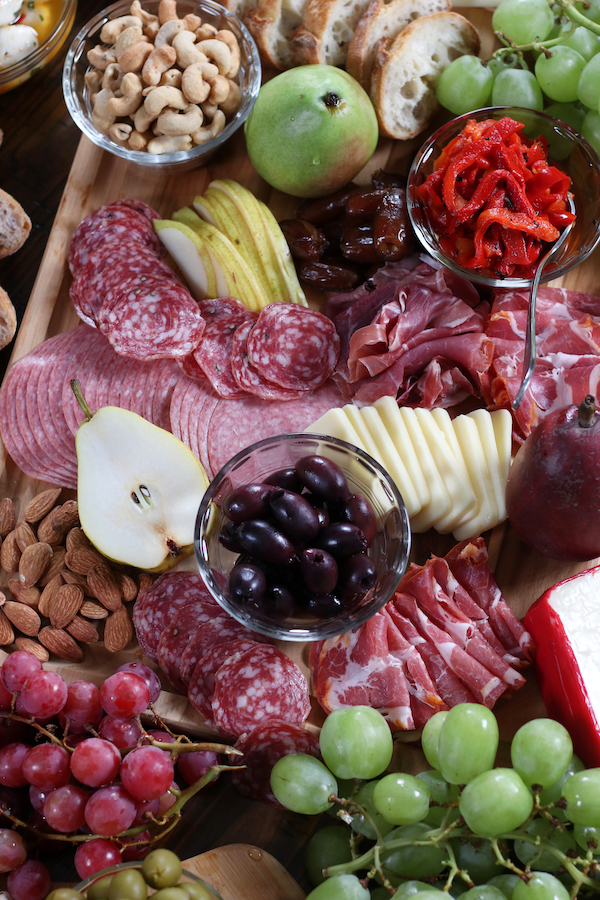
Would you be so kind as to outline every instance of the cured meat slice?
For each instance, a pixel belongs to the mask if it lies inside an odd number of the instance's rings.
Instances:
[[[216,672],[230,657],[240,654],[254,647],[257,643],[249,638],[239,638],[214,645],[195,663],[189,677],[188,689],[188,698],[192,706],[214,727],[212,720],[212,702]]]
[[[107,205],[96,210],[85,218],[77,227],[70,242],[67,259],[71,273],[75,275],[87,262],[91,251],[107,240],[116,243],[137,241],[151,248],[158,258],[163,255],[161,244],[148,217],[132,208],[122,205]]]
[[[19,408],[24,415],[25,420],[22,424],[23,432],[31,453],[36,460],[40,471],[47,469],[50,475],[49,481],[58,479],[60,485],[77,484],[77,467],[72,457],[65,459],[59,440],[54,431],[52,418],[38,405],[38,390],[40,378],[51,358],[46,347],[42,344],[32,362],[30,359],[29,372],[22,384],[21,390],[26,404],[19,404]]]
[[[232,344],[231,367],[234,380],[239,387],[242,395],[245,393],[252,394],[264,400],[293,400],[303,395],[304,391],[288,390],[263,377],[252,365],[249,360],[247,347],[248,337],[254,326],[255,320],[250,320],[240,325],[233,338]]]
[[[67,425],[62,405],[62,391],[69,362],[68,356],[72,343],[71,332],[66,332],[44,342],[50,352],[52,360],[45,368],[44,377],[39,379],[38,386],[38,408],[47,410],[52,420],[54,430],[59,440],[63,456],[75,460],[75,442],[74,437]]]
[[[162,631],[157,648],[157,660],[160,667],[174,687],[181,693],[186,694],[187,684],[182,677],[181,671],[183,656],[190,642],[201,623],[210,621],[221,609],[216,602],[201,597],[186,604],[176,610],[170,618],[168,624]]]
[[[162,632],[169,623],[171,617],[177,609],[189,603],[196,604],[200,601],[215,603],[200,575],[188,572],[167,572],[162,575],[151,585],[140,592],[134,604],[132,616],[138,642],[144,654],[156,662],[158,646]]]
[[[338,335],[331,320],[315,310],[292,303],[278,303],[270,304],[263,308],[255,325],[248,337],[247,351],[250,363],[264,377],[286,389],[308,391],[313,390],[323,384],[331,375],[338,361],[340,344]]]
[[[252,631],[225,612],[218,604],[216,613],[211,619],[200,622],[192,635],[187,646],[184,651],[181,662],[181,677],[184,684],[188,683],[197,664],[208,651],[220,644],[243,638],[251,640],[255,643],[266,642],[267,638]]]
[[[235,737],[251,730],[265,720],[271,718],[279,718],[293,724],[301,725],[309,715],[311,706],[308,685],[305,677],[297,665],[279,649],[269,644],[260,644],[227,661],[218,669],[215,678],[215,688],[212,703],[213,720],[220,730]]]
[[[111,354],[112,350],[106,338],[95,328],[82,324],[71,333],[73,342],[69,356],[69,362],[62,388],[62,408],[70,431],[75,435],[84,418],[84,414],[73,393],[70,382],[73,378],[80,381],[83,394],[87,398],[90,394],[90,383],[93,387],[94,392],[97,373],[97,362]]]
[[[244,395],[244,391],[235,380],[232,370],[232,350],[234,342],[234,336],[241,325],[247,322],[252,325],[256,320],[257,314],[249,310],[240,302],[229,297],[213,300],[205,300],[199,303],[199,309],[207,324],[200,344],[193,354],[194,359],[211,384],[218,395],[225,398],[240,397]]]
[[[166,431],[171,431],[170,412],[171,399],[176,385],[181,377],[180,370],[176,360],[167,358],[152,362],[153,377],[148,380],[153,389],[146,391],[146,402],[143,416]]]
[[[343,406],[345,401],[337,386],[330,381],[319,388],[293,401],[268,402],[251,396],[238,400],[219,400],[212,411],[206,432],[206,452],[202,448],[203,432],[199,429],[200,460],[206,454],[208,465],[207,470],[212,477],[237,453],[256,441],[284,433],[301,432],[331,408]]]
[[[140,274],[128,277],[107,292],[98,316],[98,327],[107,337],[118,353],[144,360],[165,357],[183,357],[192,352],[200,341],[205,327],[205,323],[194,300],[188,290],[173,277]]]
[[[303,727],[275,719],[269,719],[238,740],[234,746],[243,753],[244,768],[235,769],[232,773],[232,782],[241,795],[279,808],[283,808],[273,795],[270,786],[270,777],[273,766],[283,756],[293,753],[304,753],[320,759],[319,743],[317,737]]]
[[[128,207],[145,216],[151,222],[152,222],[161,218],[158,212],[156,211],[146,203],[136,198],[124,198],[112,202],[109,206],[113,208]]]

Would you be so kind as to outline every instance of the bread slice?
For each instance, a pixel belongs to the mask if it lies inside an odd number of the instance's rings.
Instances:
[[[23,244],[29,235],[31,228],[31,220],[17,201],[8,193],[0,189],[0,259],[16,252]]]
[[[349,46],[358,22],[367,9],[369,0],[307,0],[304,12],[304,22],[290,38],[291,53],[296,65],[313,64],[327,64],[340,67],[345,66]]]
[[[0,287],[0,349],[6,347],[12,340],[16,332],[17,322],[16,311],[6,291]]]
[[[255,40],[263,62],[280,70],[289,69],[295,65],[292,55],[289,40],[293,33],[303,22],[306,0],[258,0],[258,4],[247,11],[244,21]]]
[[[380,133],[399,140],[405,140],[416,136],[424,130],[439,107],[435,91],[439,75],[455,59],[464,54],[478,55],[480,47],[479,34],[473,25],[461,15],[450,11],[420,17],[403,29],[395,39],[382,39],[372,69],[370,93],[379,121]]]
[[[230,12],[235,15],[243,21],[248,11],[254,4],[254,0],[222,0],[221,5],[225,7]]]
[[[349,45],[345,70],[360,83],[367,92],[369,91],[372,70],[380,40],[386,38],[393,39],[407,26],[418,17],[451,10],[451,0],[386,0],[371,0],[367,9],[360,19]]]

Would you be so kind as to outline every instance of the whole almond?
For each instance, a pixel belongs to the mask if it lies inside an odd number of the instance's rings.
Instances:
[[[52,547],[53,553],[52,558],[49,565],[44,574],[38,581],[38,586],[44,587],[60,572],[64,570],[65,566],[66,549],[62,546],[55,545]]]
[[[14,529],[4,539],[0,551],[0,564],[3,570],[10,573],[17,572],[20,558],[22,552],[17,543],[16,532]]]
[[[30,587],[36,584],[49,567],[53,554],[52,547],[48,544],[44,542],[37,542],[28,546],[24,549],[19,561],[19,579],[24,587]]]
[[[106,649],[110,652],[118,652],[126,648],[132,639],[134,634],[133,626],[126,607],[122,607],[111,614],[106,621],[104,627],[104,644]]]
[[[149,573],[141,571],[138,576],[138,582],[139,592],[150,587],[153,583],[156,577]]]
[[[18,578],[11,578],[8,583],[8,587],[14,599],[18,602],[31,607],[38,610],[41,593],[39,589],[35,586],[25,587]]]
[[[63,533],[69,530],[73,527],[79,524],[78,504],[76,500],[68,500],[63,504],[54,508],[50,514],[50,521],[54,529]]]
[[[26,522],[33,523],[40,522],[54,507],[61,493],[62,489],[58,487],[49,489],[38,494],[27,504],[23,513],[23,517]]]
[[[65,545],[67,551],[70,551],[82,548],[89,548],[91,545],[89,540],[80,526],[75,526],[70,529],[66,536]]]
[[[59,629],[63,628],[72,620],[79,610],[82,604],[84,597],[82,589],[76,585],[64,584],[59,587],[55,594],[50,600],[48,605],[50,622],[53,627]]]
[[[124,573],[117,573],[116,578],[122,598],[126,602],[131,602],[137,597],[138,591],[138,587],[134,579],[130,576]]]
[[[37,657],[42,662],[47,662],[49,659],[49,651],[36,640],[31,638],[19,636],[15,638],[14,642],[18,650],[28,652]]]
[[[41,626],[41,620],[36,610],[21,603],[13,601],[6,601],[2,607],[2,611],[10,622],[21,632],[29,637],[37,635]]]
[[[44,588],[41,593],[38,604],[38,610],[40,614],[49,619],[50,605],[59,588],[65,583],[59,573],[52,578]]]
[[[100,563],[92,568],[87,575],[87,580],[91,593],[97,599],[108,609],[112,612],[116,611],[121,607],[122,603],[121,593],[114,575],[107,565]]]
[[[12,643],[15,639],[14,631],[10,622],[0,608],[0,645],[4,646]]]
[[[99,635],[92,622],[84,618],[77,614],[66,627],[66,631],[74,638],[78,641],[86,643],[96,643],[99,639]]]
[[[101,604],[94,600],[84,599],[81,607],[79,613],[86,618],[96,620],[106,619],[108,617],[109,613],[108,609]]]
[[[86,576],[93,567],[99,564],[104,564],[104,557],[91,547],[82,547],[67,552],[65,559],[66,566],[72,571]]]
[[[72,571],[65,567],[61,572],[61,575],[65,583],[77,585],[83,590],[84,594],[89,596],[90,592],[86,577]]]
[[[38,539],[48,543],[53,546],[60,544],[63,539],[64,532],[53,527],[51,520],[51,512],[38,524],[37,531]]]
[[[29,523],[21,521],[15,526],[15,533],[17,545],[22,553],[26,547],[35,544],[38,540],[36,534]]]
[[[14,530],[16,523],[16,515],[14,505],[12,499],[8,498],[3,498],[0,502],[0,537],[5,538],[10,532]]]
[[[73,637],[63,630],[55,628],[51,626],[44,626],[40,631],[38,636],[41,644],[45,647],[53,654],[64,660],[71,662],[78,663],[83,660],[83,652]]]

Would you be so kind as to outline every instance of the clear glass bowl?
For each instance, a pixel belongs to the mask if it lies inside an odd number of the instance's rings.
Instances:
[[[239,83],[241,91],[241,103],[234,115],[229,118],[222,132],[211,140],[188,151],[181,151],[157,155],[142,151],[135,151],[116,143],[94,126],[91,116],[92,109],[88,88],[84,79],[85,73],[91,68],[87,59],[87,51],[100,43],[99,36],[103,26],[109,20],[129,13],[132,0],[121,0],[100,12],[78,32],[68,52],[63,71],[63,92],[69,113],[82,132],[96,145],[121,158],[139,165],[168,172],[188,171],[204,163],[241,127],[251,111],[261,86],[261,65],[256,44],[247,29],[237,17],[212,0],[178,0],[177,11],[180,18],[191,12],[201,17],[203,23],[209,23],[220,29],[229,29],[236,36],[241,52],[239,73],[235,80]],[[142,0],[142,8],[153,14],[157,13],[160,0]]]
[[[8,92],[23,83],[36,74],[55,57],[62,47],[68,37],[73,25],[77,9],[77,0],[63,0],[59,18],[54,28],[48,37],[33,51],[21,60],[11,65],[0,68],[0,94]]]
[[[272,437],[256,443],[234,456],[214,478],[204,497],[197,516],[194,547],[199,570],[214,597],[225,610],[240,622],[261,633],[280,640],[303,641],[322,639],[346,632],[362,624],[391,599],[407,566],[411,542],[409,520],[404,502],[395,484],[388,474],[373,458],[349,443],[327,436],[300,433]],[[276,619],[234,600],[228,590],[228,577],[238,555],[225,549],[219,541],[220,530],[228,520],[221,508],[222,501],[234,488],[253,482],[260,482],[280,469],[292,466],[302,457],[315,454],[325,456],[338,464],[345,473],[351,493],[361,493],[370,500],[378,520],[377,536],[368,552],[376,564],[377,579],[373,588],[355,605],[336,616],[323,619],[306,613],[285,619]]]
[[[551,162],[570,176],[576,215],[576,221],[563,247],[544,269],[541,281],[546,282],[560,277],[584,261],[593,251],[600,241],[600,158],[584,138],[564,123],[543,113],[526,109],[509,107],[494,107],[480,110],[457,117],[437,130],[425,143],[415,157],[408,175],[407,196],[408,209],[413,229],[427,252],[435,259],[453,271],[480,285],[490,288],[500,287],[514,289],[530,288],[531,278],[496,278],[460,266],[440,248],[438,236],[430,224],[425,207],[418,195],[418,189],[434,168],[434,164],[444,147],[460,133],[469,120],[499,119],[508,116],[524,124],[526,135],[531,139],[543,134],[549,141],[548,155]]]
[[[98,881],[124,870],[133,869],[141,870],[141,861],[132,861],[122,863],[106,868],[87,878],[74,887],[74,889],[85,896],[89,888]],[[198,886],[204,890],[204,895],[199,894],[202,900],[222,900],[221,895],[217,891],[196,875],[183,869],[180,883],[192,883]],[[154,892],[150,887],[147,891],[150,898]]]

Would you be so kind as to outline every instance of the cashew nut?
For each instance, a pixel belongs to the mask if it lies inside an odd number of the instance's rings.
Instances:
[[[114,47],[107,48],[100,45],[90,49],[87,54],[88,62],[95,68],[104,71],[109,64],[116,62],[116,56]]]
[[[210,125],[204,126],[200,128],[192,134],[192,141],[197,145],[203,144],[212,139],[222,132],[225,125],[225,115],[221,110],[217,110]]]
[[[134,114],[140,105],[142,98],[142,84],[138,75],[134,73],[126,73],[123,78],[121,85],[122,97],[114,97],[108,101],[107,106],[108,113],[118,116],[128,116]]]
[[[125,49],[123,53],[118,57],[119,65],[123,72],[140,72],[154,49],[153,44],[147,41],[140,40]]]
[[[179,19],[175,19],[167,22],[160,27],[155,39],[155,48],[166,44],[172,44],[174,36],[184,29],[183,21]]]
[[[198,105],[190,104],[183,113],[173,109],[167,109],[158,117],[155,128],[156,132],[168,135],[189,135],[197,131],[203,123],[203,115]]]
[[[176,49],[178,65],[183,69],[192,64],[208,61],[208,57],[195,45],[196,38],[194,33],[186,30],[183,30],[173,37],[172,46]]]
[[[184,95],[190,103],[202,103],[208,98],[211,88],[210,84],[204,80],[203,75],[202,64],[196,63],[186,67],[182,75],[181,88]]]
[[[229,81],[222,75],[218,75],[213,78],[206,77],[206,81],[210,84],[211,88],[208,98],[209,102],[213,103],[219,106],[227,99],[229,92]]]
[[[102,88],[110,88],[115,94],[120,88],[124,73],[118,63],[110,63],[104,71],[101,83]]]
[[[177,6],[177,0],[160,0],[158,11],[158,19],[160,24],[162,25],[168,21],[179,19],[178,18],[176,6]]]
[[[183,17],[183,20],[185,29],[190,31],[195,32],[201,27],[202,21],[200,17],[192,13],[189,13]]]
[[[115,44],[115,53],[118,61],[127,48],[141,41],[142,39],[142,30],[140,26],[131,26],[131,27],[124,29],[120,34]]]
[[[149,136],[136,130],[133,130],[129,139],[128,144],[129,148],[135,151],[144,151],[149,141]]]
[[[238,74],[241,59],[240,48],[237,40],[234,34],[227,29],[222,29],[217,32],[216,37],[219,40],[223,41],[229,48],[231,55],[231,64],[229,70],[223,74],[229,78],[234,78]]]
[[[146,132],[150,127],[151,123],[155,120],[156,116],[154,115],[150,115],[145,108],[143,103],[137,110],[134,115],[133,118],[134,127],[137,132],[142,133]]]
[[[182,88],[182,76],[183,74],[179,68],[171,68],[162,74],[159,84],[162,86],[173,86],[177,88]]]
[[[192,144],[192,138],[188,135],[180,135],[176,136],[166,135],[161,135],[154,138],[148,143],[147,148],[148,152],[155,154],[162,154],[166,153],[191,150]]]
[[[229,78],[229,92],[225,100],[221,102],[220,107],[223,112],[226,116],[233,114],[239,107],[241,102],[241,90],[238,84]]]
[[[116,115],[109,112],[108,105],[111,99],[114,99],[114,93],[108,88],[103,88],[97,93],[92,111],[92,122],[97,129],[104,133],[108,133],[109,129],[114,123],[116,119]]]
[[[205,23],[196,30],[197,41],[201,41],[202,40],[214,38],[217,33],[217,28],[209,23]]]
[[[208,119],[213,119],[216,114],[218,110],[217,104],[213,103],[208,99],[200,104],[203,115]]]
[[[115,44],[121,32],[127,28],[134,26],[142,27],[142,20],[136,16],[130,15],[126,15],[110,20],[104,24],[100,33],[100,42],[107,44]]]
[[[132,131],[132,126],[125,123],[114,123],[109,130],[109,137],[117,143],[124,145],[128,143],[128,140]]]
[[[144,108],[147,114],[155,118],[161,113],[163,109],[169,106],[178,109],[185,109],[188,103],[181,90],[170,86],[159,86],[147,95],[144,101]]]
[[[177,54],[175,48],[169,45],[164,45],[159,47],[153,48],[151,52],[144,63],[142,70],[142,80],[147,85],[157,85],[160,83],[162,74],[172,67],[176,60]]]
[[[201,41],[195,46],[217,65],[221,75],[225,75],[231,69],[231,51],[228,46],[222,40],[214,39],[210,39]]]
[[[140,0],[133,0],[130,9],[130,14],[141,18],[144,34],[149,40],[154,41],[159,28],[158,16],[150,13],[143,9],[141,6]]]
[[[88,70],[83,77],[88,90],[91,103],[94,105],[97,94],[101,88],[102,78],[103,78],[101,70]]]

